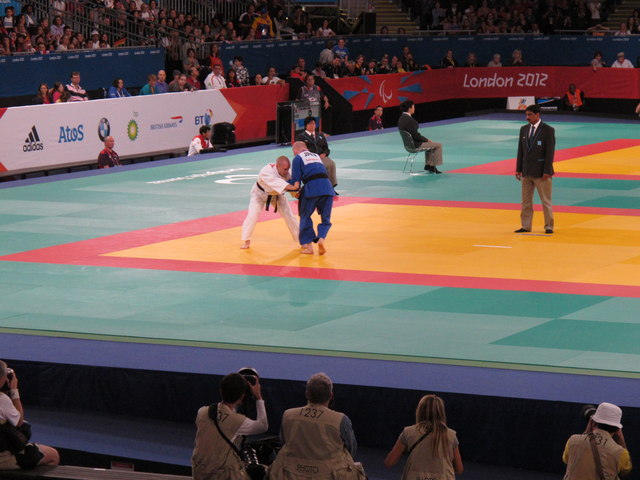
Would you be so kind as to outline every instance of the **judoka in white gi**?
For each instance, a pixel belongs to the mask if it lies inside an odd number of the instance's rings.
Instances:
[[[290,160],[285,156],[279,156],[275,163],[268,164],[260,170],[257,181],[252,188],[247,216],[243,222],[242,233],[242,243],[240,248],[249,249],[252,235],[262,209],[268,210],[272,208],[280,214],[285,221],[294,241],[298,241],[299,227],[298,219],[293,213],[285,195],[285,191],[295,191],[296,187],[288,183],[290,176]]]

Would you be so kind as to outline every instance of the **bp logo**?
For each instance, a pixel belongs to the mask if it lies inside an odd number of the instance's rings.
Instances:
[[[98,127],[98,134],[99,138],[103,143],[105,139],[105,138],[109,136],[110,134],[110,124],[108,119],[104,117],[100,119]]]
[[[132,119],[128,124],[127,129],[127,133],[128,137],[131,141],[135,141],[138,137],[139,129],[138,125],[136,121]]]

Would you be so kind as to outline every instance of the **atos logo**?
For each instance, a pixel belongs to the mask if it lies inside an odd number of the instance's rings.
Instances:
[[[65,127],[61,126],[59,132],[59,136],[58,143],[80,142],[84,140],[84,134],[83,130],[85,126],[81,124],[76,127],[71,127],[67,126]]]
[[[194,117],[195,121],[195,125],[210,125],[212,121],[213,117],[213,113],[211,109],[207,109],[204,115],[200,116],[196,116]]]

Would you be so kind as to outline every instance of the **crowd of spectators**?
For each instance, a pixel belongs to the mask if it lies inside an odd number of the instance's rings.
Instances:
[[[442,30],[450,34],[458,32],[463,33],[494,34],[553,34],[560,30],[603,31],[608,29],[602,26],[610,13],[611,5],[605,0],[517,0],[501,1],[483,0],[479,1],[469,0],[449,0],[417,0],[411,3],[419,15],[421,28],[427,30]],[[634,10],[625,25],[628,29],[628,34],[639,34],[638,23],[640,16],[639,10]]]

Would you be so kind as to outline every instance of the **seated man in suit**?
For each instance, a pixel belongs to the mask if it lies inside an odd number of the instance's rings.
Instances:
[[[443,163],[442,156],[442,144],[430,140],[419,133],[418,129],[419,123],[411,116],[415,111],[415,106],[413,100],[405,100],[401,105],[402,113],[398,122],[398,129],[408,132],[411,136],[414,142],[415,147],[421,150],[425,150],[425,169],[428,173],[439,174],[443,173],[436,168]]]
[[[316,122],[314,117],[308,116],[304,120],[305,131],[295,136],[295,141],[301,141],[305,143],[309,151],[320,156],[325,167],[331,183],[334,189],[337,185],[336,163],[328,156],[330,152],[326,138],[324,133],[316,132]]]

